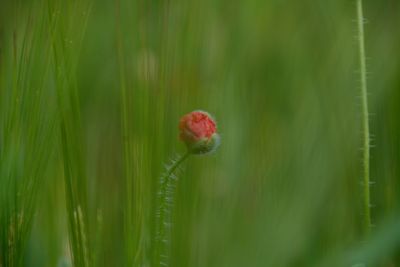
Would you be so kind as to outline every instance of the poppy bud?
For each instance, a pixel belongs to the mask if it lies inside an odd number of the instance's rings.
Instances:
[[[190,153],[195,154],[205,154],[214,152],[220,144],[220,138],[217,132],[216,124],[214,120],[208,112],[200,111],[194,111],[183,116],[180,121],[179,126],[180,134],[180,138],[186,145]]]

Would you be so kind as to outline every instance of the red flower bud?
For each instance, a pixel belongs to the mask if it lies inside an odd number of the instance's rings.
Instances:
[[[206,112],[202,111],[194,111],[187,114],[182,117],[179,124],[180,135],[180,139],[184,142],[191,153],[196,154],[205,154],[213,152],[219,146],[220,140],[219,136],[217,132],[216,124],[214,120],[211,115]]]

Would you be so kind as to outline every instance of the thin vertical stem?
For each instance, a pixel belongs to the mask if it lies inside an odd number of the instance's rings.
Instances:
[[[367,91],[367,85],[365,48],[364,31],[364,18],[363,13],[362,0],[357,0],[357,15],[358,33],[359,57],[361,85],[362,117],[363,143],[363,184],[364,198],[363,202],[364,210],[364,226],[365,234],[369,235],[371,227],[370,200],[370,143],[369,120],[368,104]]]
[[[183,155],[174,162],[171,166],[167,168],[167,172],[161,178],[160,189],[158,193],[159,200],[157,209],[156,220],[156,233],[154,252],[154,266],[169,266],[169,242],[170,242],[168,234],[169,227],[171,226],[171,221],[172,207],[174,199],[174,189],[172,183],[175,170],[179,167],[181,163],[185,161],[190,155],[189,151]]]

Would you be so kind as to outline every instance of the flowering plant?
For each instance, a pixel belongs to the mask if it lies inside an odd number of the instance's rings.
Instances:
[[[217,132],[216,123],[209,113],[202,111],[194,111],[187,114],[182,117],[179,124],[180,135],[180,139],[186,144],[189,153],[196,154],[205,154],[214,152],[220,144],[220,138]]]
[[[174,183],[177,179],[174,173],[177,168],[191,155],[203,155],[212,153],[217,149],[220,143],[220,139],[215,121],[209,113],[199,110],[188,113],[181,118],[179,123],[180,139],[186,144],[187,152],[172,163],[167,169],[166,173],[161,177],[160,184],[160,188],[158,194],[158,201],[156,215],[156,225],[154,253],[154,266],[169,266],[169,227],[172,226],[171,221],[172,205],[174,202]]]

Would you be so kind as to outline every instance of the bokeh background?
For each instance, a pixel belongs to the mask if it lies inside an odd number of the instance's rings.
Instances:
[[[364,1],[367,52],[371,133],[374,137],[371,153],[371,187],[373,231],[370,237],[364,237],[362,229],[362,139],[355,0],[304,0],[300,1],[268,0],[229,1],[225,0],[92,0],[25,0],[3,1],[0,6],[0,157],[1,235],[0,266],[151,266],[157,182],[169,161],[186,150],[179,141],[177,125],[181,115],[196,109],[206,110],[215,116],[222,139],[221,147],[214,155],[190,158],[179,173],[175,196],[171,240],[171,266],[181,267],[290,266],[400,266],[400,31],[400,2],[396,0]],[[79,260],[80,255],[88,255],[89,262]]]

